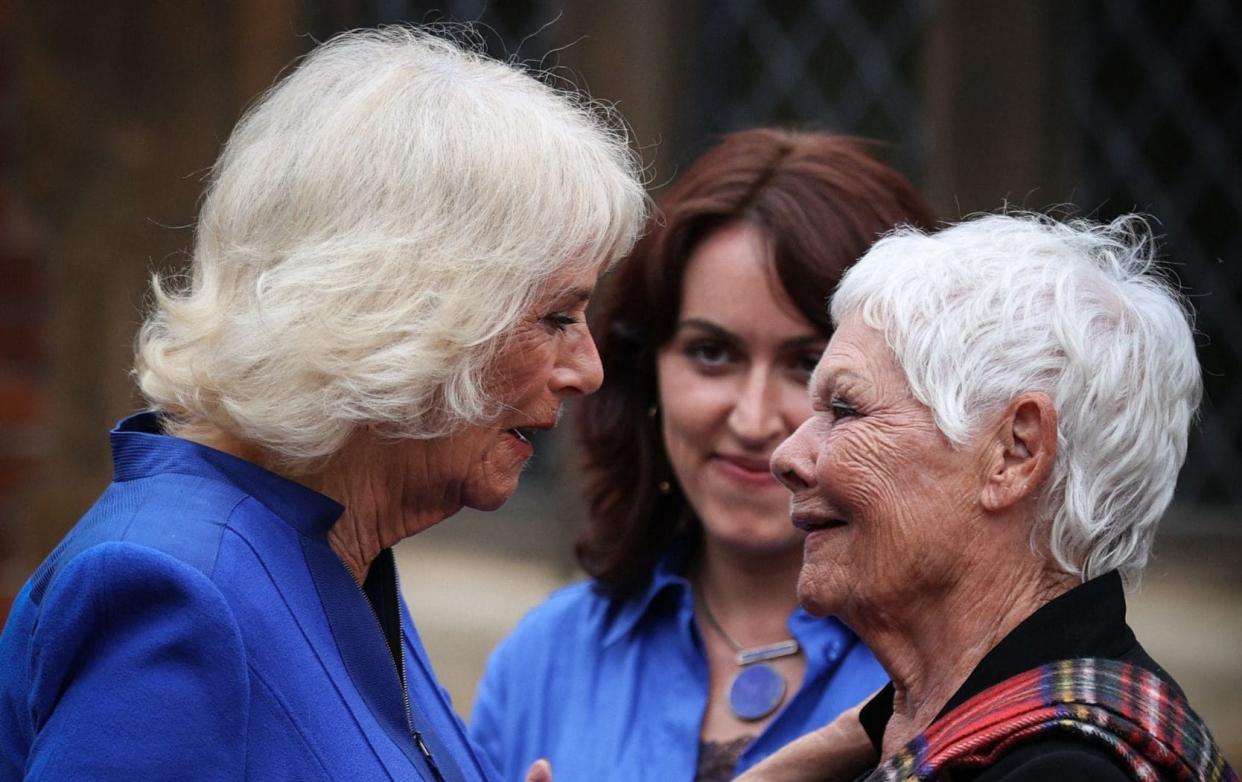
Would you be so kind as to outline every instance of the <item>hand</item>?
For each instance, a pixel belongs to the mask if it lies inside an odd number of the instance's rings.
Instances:
[[[790,743],[734,780],[734,782],[840,782],[851,780],[871,766],[877,763],[879,759],[859,720],[862,703],[840,715],[829,724]]]
[[[552,772],[550,764],[547,760],[542,758],[535,761],[528,770],[525,778],[525,782],[552,782]]]

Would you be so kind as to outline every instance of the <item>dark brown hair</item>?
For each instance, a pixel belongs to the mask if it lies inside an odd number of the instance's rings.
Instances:
[[[757,129],[731,134],[694,164],[662,197],[644,236],[617,269],[593,323],[605,375],[601,389],[578,405],[577,424],[584,450],[588,519],[574,546],[580,565],[605,589],[621,595],[643,587],[657,561],[680,531],[697,530],[698,522],[671,474],[658,425],[648,413],[657,402],[656,351],[672,338],[679,318],[684,270],[692,251],[710,232],[732,221],[744,220],[760,227],[770,239],[776,275],[798,311],[826,336],[831,330],[826,301],[845,269],[865,253],[878,236],[902,223],[930,229],[935,219],[926,203],[905,178],[870,155],[864,140],[826,134]],[[670,481],[672,492],[660,493],[659,482]]]

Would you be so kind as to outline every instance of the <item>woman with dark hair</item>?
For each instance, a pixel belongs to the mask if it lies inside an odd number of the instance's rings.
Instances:
[[[806,383],[831,334],[825,301],[841,275],[882,234],[900,224],[932,225],[930,209],[904,178],[869,155],[863,142],[837,136],[763,129],[733,134],[699,160],[661,201],[661,214],[620,268],[595,326],[606,376],[601,390],[579,408],[590,515],[575,547],[580,563],[593,580],[561,591],[529,615],[495,653],[479,690],[471,732],[508,779],[519,779],[534,759],[547,756],[560,779],[714,780],[730,778],[787,742],[825,724],[885,682],[883,671],[853,633],[834,619],[813,618],[796,606],[803,534],[789,524],[788,497],[768,470],[771,452],[811,414]]]

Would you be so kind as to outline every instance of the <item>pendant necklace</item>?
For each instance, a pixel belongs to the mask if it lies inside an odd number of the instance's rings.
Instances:
[[[713,614],[704,595],[699,595],[704,617],[713,629],[735,651],[735,662],[741,669],[732,679],[729,689],[729,705],[735,716],[744,721],[755,721],[765,718],[778,708],[785,698],[788,686],[785,676],[767,662],[796,654],[800,651],[799,643],[793,639],[751,648],[744,648],[726,633]]]

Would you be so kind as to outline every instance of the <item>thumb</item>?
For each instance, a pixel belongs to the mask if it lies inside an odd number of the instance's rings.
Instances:
[[[525,778],[525,782],[552,782],[552,771],[550,763],[545,759],[540,759],[535,761],[528,770]]]

